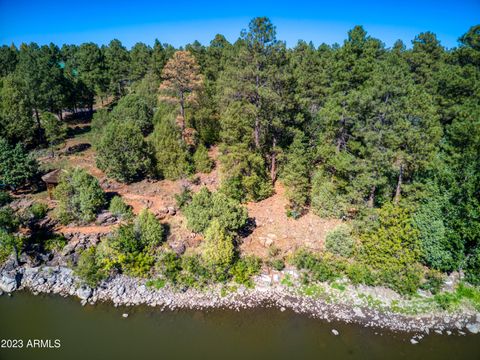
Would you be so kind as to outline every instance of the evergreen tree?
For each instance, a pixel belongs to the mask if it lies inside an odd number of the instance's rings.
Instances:
[[[152,159],[150,149],[143,136],[138,126],[130,121],[111,121],[104,129],[97,145],[97,153],[96,162],[97,166],[109,176],[117,180],[128,183],[138,179],[150,173],[152,166]]]

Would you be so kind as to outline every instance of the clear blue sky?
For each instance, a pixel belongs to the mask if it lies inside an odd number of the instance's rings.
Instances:
[[[101,44],[107,43],[116,37],[129,47],[139,40],[152,45],[155,38],[179,46],[198,40],[207,45],[217,32],[234,42],[242,29],[247,27],[250,19],[256,16],[268,16],[277,27],[277,38],[286,41],[288,46],[294,46],[299,39],[312,41],[316,44],[341,42],[345,39],[347,31],[357,24],[363,25],[369,34],[382,40],[389,46],[397,39],[402,39],[408,46],[417,34],[423,31],[434,31],[444,46],[453,47],[457,45],[457,39],[473,25],[480,23],[480,0],[432,1],[411,0],[383,1],[336,0],[322,1],[291,0],[263,1],[242,0],[221,2],[180,0],[160,1],[132,0],[128,1],[94,0],[77,1],[47,0],[32,1],[18,0],[0,0],[0,44],[8,44],[34,41],[40,44],[53,42],[59,45],[66,43],[79,43],[91,41]]]

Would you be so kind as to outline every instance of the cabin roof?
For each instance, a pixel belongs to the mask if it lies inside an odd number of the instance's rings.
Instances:
[[[48,173],[41,177],[41,178],[45,183],[54,184],[58,184],[60,177],[61,171],[63,170],[59,169],[56,169]]]

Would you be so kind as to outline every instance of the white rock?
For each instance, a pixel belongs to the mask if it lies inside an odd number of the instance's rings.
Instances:
[[[122,316],[124,318],[128,318],[129,314],[127,313],[123,313]]]
[[[16,290],[17,288],[17,282],[14,276],[7,275],[3,275],[0,279],[0,290],[6,292],[6,293],[10,293]]]
[[[418,344],[418,341],[413,338],[411,339],[410,340],[411,344],[414,344],[412,345]]]
[[[338,336],[339,334],[339,333],[336,329],[332,329],[331,331],[333,335]]]
[[[474,334],[476,334],[480,332],[480,323],[470,323],[466,325],[467,330]]]

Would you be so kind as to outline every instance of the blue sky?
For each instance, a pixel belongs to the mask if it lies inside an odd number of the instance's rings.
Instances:
[[[250,19],[256,16],[268,16],[277,27],[277,38],[286,41],[288,46],[294,46],[300,38],[315,44],[341,42],[345,39],[347,31],[357,24],[363,25],[369,34],[382,40],[390,47],[396,39],[402,39],[408,46],[417,34],[423,31],[434,31],[444,46],[453,47],[457,45],[457,39],[473,25],[480,23],[480,0],[434,1],[342,1],[338,0],[322,1],[291,0],[263,1],[240,0],[223,2],[178,0],[174,1],[118,0],[77,1],[47,0],[34,1],[14,0],[0,0],[0,44],[8,44],[34,41],[40,44],[53,42],[60,45],[64,43],[79,43],[91,41],[101,44],[107,43],[116,37],[129,47],[139,40],[152,45],[155,38],[179,46],[198,40],[207,45],[216,33],[221,33],[234,42],[242,29],[247,27]]]

